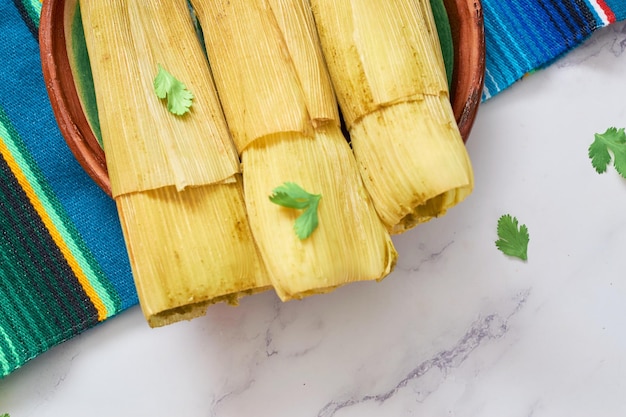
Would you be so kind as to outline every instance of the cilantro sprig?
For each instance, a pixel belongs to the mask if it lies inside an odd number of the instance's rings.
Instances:
[[[158,72],[153,83],[154,90],[157,96],[161,99],[167,99],[167,110],[176,115],[181,116],[188,112],[192,104],[192,101],[194,97],[184,84],[176,78],[159,64],[158,65]]]
[[[499,239],[495,243],[497,248],[506,255],[518,258],[525,261],[527,260],[527,249],[530,238],[527,226],[525,225],[518,226],[518,221],[516,217],[506,214],[499,218],[497,226],[497,234]]]
[[[626,134],[623,128],[618,129],[614,127],[609,127],[603,135],[596,132],[594,142],[589,146],[588,153],[592,165],[599,174],[605,173],[612,159],[611,154],[613,155],[613,164],[616,170],[622,177],[626,178]]]
[[[309,237],[318,226],[318,206],[322,196],[318,194],[312,194],[306,191],[294,182],[286,182],[282,185],[275,188],[269,198],[272,203],[288,208],[303,210],[302,214],[297,218],[294,224],[294,230],[299,239],[303,240]]]

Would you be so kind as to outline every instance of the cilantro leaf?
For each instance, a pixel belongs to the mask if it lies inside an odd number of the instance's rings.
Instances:
[[[318,227],[319,222],[317,212],[321,196],[315,196],[315,197],[310,204],[304,211],[296,220],[294,224],[294,229],[299,239],[303,240],[310,236],[314,230]]]
[[[172,113],[181,116],[188,112],[192,104],[193,94],[188,90],[184,84],[167,71],[159,64],[158,67],[158,72],[153,83],[154,90],[157,96],[161,99],[167,98],[167,109]]]
[[[518,227],[518,219],[507,214],[500,217],[498,221],[497,232],[499,238],[495,243],[497,248],[506,255],[516,257],[525,261],[527,260],[527,249],[529,241],[529,234],[526,225],[522,225]]]
[[[317,213],[321,195],[309,193],[293,182],[285,182],[284,184],[274,189],[272,195],[269,196],[270,201],[278,205],[288,208],[304,210],[302,214],[297,218],[294,224],[294,230],[299,239],[303,240],[309,237],[318,226],[319,222]]]
[[[608,166],[611,162],[611,152],[613,155],[614,160],[613,164],[616,170],[622,177],[626,178],[626,134],[623,128],[618,129],[614,127],[609,127],[603,135],[596,132],[594,142],[589,146],[588,153],[592,165],[599,174],[606,172]]]

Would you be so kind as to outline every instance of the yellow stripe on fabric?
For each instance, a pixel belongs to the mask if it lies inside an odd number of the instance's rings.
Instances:
[[[86,258],[80,243],[75,240],[74,233],[69,230],[62,216],[55,207],[55,205],[40,184],[36,181],[29,181],[33,193],[41,203],[40,205],[50,218],[62,236],[65,236],[65,243],[78,262],[87,277],[93,277],[93,279],[89,279],[91,286],[96,290],[98,297],[105,305],[108,317],[116,314],[119,310],[118,302],[114,297],[98,278],[100,274],[94,270],[90,261]],[[5,144],[26,179],[40,178],[42,174],[34,172],[32,166],[33,162],[26,158],[27,154],[16,133],[12,133],[8,126],[4,125],[0,117],[0,140],[4,138],[9,140],[5,140]],[[2,115],[2,109],[0,109],[0,116]]]
[[[85,273],[76,257],[70,248],[42,203],[42,202],[33,188],[20,165],[9,150],[3,137],[0,136],[0,151],[8,165],[36,211],[42,220],[52,238],[69,265],[81,286],[98,312],[98,320],[103,321],[116,310],[111,302],[109,309],[105,304],[99,293],[94,287]]]

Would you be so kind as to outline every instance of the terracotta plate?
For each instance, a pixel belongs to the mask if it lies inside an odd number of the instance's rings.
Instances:
[[[44,79],[53,110],[61,131],[69,147],[83,168],[103,190],[110,195],[110,184],[107,172],[104,153],[101,146],[91,71],[88,65],[80,17],[77,13],[77,0],[46,0],[43,4],[40,22],[40,47]],[[485,52],[483,15],[480,0],[444,0],[452,28],[455,53],[455,66],[452,80],[451,99],[457,122],[464,140],[468,139],[481,99],[484,80]]]

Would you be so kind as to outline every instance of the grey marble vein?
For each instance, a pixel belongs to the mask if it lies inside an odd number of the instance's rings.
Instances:
[[[607,27],[597,30],[596,34],[577,48],[573,50],[560,59],[556,61],[555,65],[560,68],[575,66],[601,54],[605,50],[616,57],[620,57],[626,50],[626,21],[616,23]]]
[[[253,387],[256,381],[253,377],[246,382],[246,384],[234,390],[228,392],[218,397],[213,400],[210,408],[211,412],[210,416],[215,417],[218,415],[218,411],[222,403],[226,401],[232,397],[236,397],[241,395]]]
[[[355,397],[343,400],[334,400],[325,405],[318,413],[316,417],[333,417],[339,412],[350,407],[369,402],[382,404],[392,398],[411,383],[423,377],[432,370],[438,370],[442,376],[430,388],[428,383],[426,392],[417,392],[416,400],[420,402],[426,399],[445,380],[449,371],[462,365],[465,360],[478,348],[488,342],[502,338],[509,329],[509,322],[524,306],[530,294],[530,288],[517,295],[514,309],[506,316],[494,313],[477,319],[460,339],[454,345],[447,349],[439,351],[438,353],[418,364],[401,380],[389,390],[374,394],[370,394],[359,397]]]
[[[416,272],[420,270],[425,264],[432,263],[438,261],[444,254],[456,241],[452,240],[436,251],[431,253],[427,256],[419,260],[418,264],[413,263],[409,265],[399,265],[395,268],[408,272]]]

